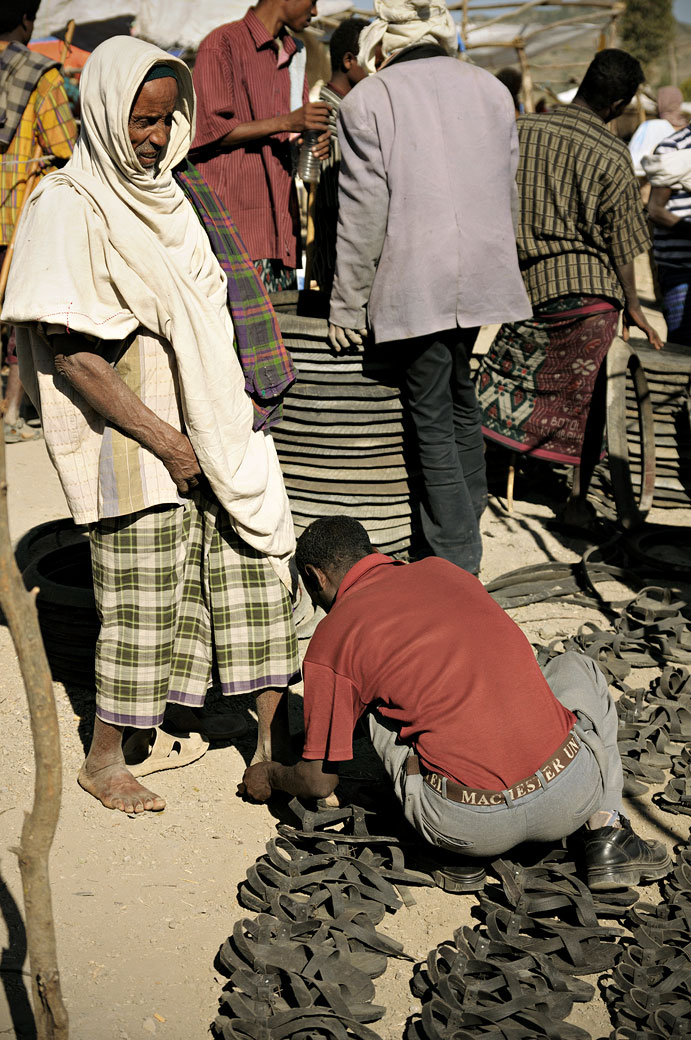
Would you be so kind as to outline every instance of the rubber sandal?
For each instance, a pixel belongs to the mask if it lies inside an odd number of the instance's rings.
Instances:
[[[185,766],[200,759],[208,749],[210,743],[199,734],[173,735],[157,727],[150,731],[137,731],[125,740],[122,747],[125,762],[130,773],[136,778],[162,771]]]
[[[691,671],[683,665],[665,666],[655,691],[651,696],[658,696],[665,700],[677,700],[687,697],[691,703]]]
[[[11,424],[3,422],[5,444],[21,443],[25,442],[39,440],[42,436],[42,429],[31,426],[21,417]]]
[[[340,933],[344,936],[351,951],[369,951],[390,957],[413,960],[400,943],[377,930],[368,916],[355,908],[346,908],[338,917],[321,920],[313,916],[313,905],[310,901],[300,902],[285,894],[279,894],[272,904],[272,913],[277,919],[295,924],[305,922],[313,924],[317,923],[332,936]]]
[[[645,770],[641,767],[637,761],[628,759],[624,757],[621,759],[623,771],[623,787],[622,791],[623,795],[629,798],[638,797],[649,793],[649,785],[650,781],[644,781]],[[637,769],[642,774],[639,778],[636,774]]]
[[[654,803],[662,809],[676,814],[691,815],[691,776],[672,778],[665,787],[663,792],[657,795]]]
[[[671,768],[672,760],[671,756],[658,752],[650,741],[623,740],[618,742],[618,747],[621,758],[625,757],[630,762],[635,760],[640,768],[637,775],[651,784],[663,783],[665,779],[664,768]]]
[[[672,590],[668,587],[648,586],[641,589],[636,596],[622,611],[622,617],[628,618],[634,627],[647,626],[668,618],[675,617],[686,605],[682,600],[672,600]]]
[[[208,742],[231,741],[237,739],[245,734],[249,727],[247,721],[240,716],[228,713],[213,713],[202,710],[187,709],[184,713],[175,710],[183,706],[170,704],[166,707],[165,722],[166,728],[172,732],[185,734],[195,732],[200,733]]]
[[[559,970],[567,974],[591,974],[609,970],[620,956],[620,946],[604,940],[623,934],[621,929],[610,927],[584,928],[579,926],[563,925],[543,920],[538,921],[531,917],[497,907],[488,914],[486,926],[491,938],[513,945],[522,950],[548,956]]]
[[[553,989],[567,988],[576,1002],[589,1002],[595,994],[595,986],[575,977],[564,976],[554,969],[549,959],[538,953],[518,952],[516,948],[505,943],[495,941],[468,926],[464,926],[454,933],[454,941],[457,951],[500,965],[511,964],[516,971],[533,970],[534,964],[552,981]]]
[[[620,722],[625,724],[646,725],[655,705],[648,698],[648,691],[643,688],[636,688],[622,694],[615,705]]]
[[[216,1036],[225,1040],[285,1040],[293,1036],[314,1040],[381,1040],[375,1032],[353,1019],[342,1019],[322,1008],[300,1008],[275,1014],[268,1019],[228,1019],[219,1015],[212,1025]]]
[[[675,776],[680,777],[686,776],[691,770],[691,744],[686,744],[679,754],[674,757],[672,764],[672,772]]]
[[[659,654],[666,663],[670,661],[685,664],[691,662],[691,626],[685,618],[680,616],[666,622],[660,628],[659,634],[649,635],[649,641],[657,650]]]
[[[664,903],[657,905],[640,902],[628,912],[629,925],[639,945],[651,948],[669,945],[687,947],[691,933],[691,905]]]

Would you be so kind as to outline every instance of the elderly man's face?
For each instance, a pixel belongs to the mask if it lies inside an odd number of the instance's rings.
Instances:
[[[128,127],[129,137],[138,160],[145,170],[153,169],[161,157],[169,141],[173,119],[178,97],[178,85],[175,77],[166,77],[143,83],[137,95],[130,114]]]

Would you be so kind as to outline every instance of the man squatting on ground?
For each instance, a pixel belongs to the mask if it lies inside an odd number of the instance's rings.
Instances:
[[[663,844],[638,838],[621,812],[623,773],[617,746],[617,714],[602,673],[589,657],[571,652],[552,659],[541,673],[527,638],[471,574],[436,557],[406,565],[374,550],[362,525],[347,516],[317,519],[298,539],[296,557],[299,572],[314,603],[327,611],[310,642],[303,666],[305,738],[302,760],[290,768],[273,761],[248,766],[240,792],[263,803],[278,789],[303,798],[328,796],[337,787],[339,763],[353,759],[353,726],[363,718],[408,822],[437,852],[456,854],[443,865],[444,888],[466,891],[484,880],[477,858],[496,857],[524,841],[552,842],[578,831],[584,847],[588,885],[593,889],[617,888],[663,877],[672,862]]]
[[[260,725],[258,756],[271,757],[271,730],[284,689],[299,668],[289,591],[295,532],[272,438],[253,428],[253,407],[234,348],[228,283],[201,221],[172,171],[185,159],[194,129],[194,95],[188,66],[159,49],[131,37],[115,37],[94,50],[81,79],[82,130],[71,162],[36,189],[23,218],[3,316],[17,324],[21,377],[41,411],[46,442],[76,522],[89,524],[96,599],[102,623],[97,650],[97,695],[94,737],[78,781],[107,807],[132,812],[163,809],[164,799],[141,786],[126,769],[121,748],[123,726],[147,729],[162,722],[166,700],[193,707],[203,705],[214,656],[225,693],[255,693]],[[259,285],[257,274],[246,257],[246,268]]]
[[[336,270],[330,301],[330,336],[336,352],[358,348],[367,325],[377,343],[373,350],[386,353],[401,372],[405,400],[415,431],[425,489],[420,506],[422,533],[430,552],[477,574],[482,552],[479,522],[488,502],[481,419],[470,371],[470,357],[481,325],[527,318],[532,312],[519,270],[512,216],[517,204],[518,141],[513,103],[506,88],[489,72],[457,60],[457,27],[444,3],[418,4],[411,0],[376,0],[377,19],[360,33],[358,63],[374,73],[378,47],[385,61],[377,73],[362,80],[343,100],[339,112],[340,173]]]

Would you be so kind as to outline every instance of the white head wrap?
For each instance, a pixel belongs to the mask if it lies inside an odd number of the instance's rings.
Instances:
[[[359,40],[358,62],[371,73],[375,71],[374,54],[377,44],[381,44],[384,57],[388,57],[400,49],[422,43],[437,43],[453,56],[458,50],[458,37],[456,24],[443,0],[375,0],[376,19],[362,31]]]
[[[56,431],[43,422],[49,451],[66,425],[77,432],[81,467],[97,465],[101,437],[69,395],[60,391],[53,374],[51,358],[36,323],[58,326],[106,340],[123,340],[140,327],[170,343],[176,358],[186,431],[210,484],[243,540],[269,557],[281,579],[290,584],[288,561],[295,544],[289,505],[272,439],[252,430],[252,405],[244,390],[244,379],[233,345],[233,328],[227,304],[227,281],[201,224],[172,173],[187,153],[194,133],[194,93],[189,68],[181,61],[143,40],[122,36],[113,38],[96,48],[86,64],[81,84],[82,132],[70,163],[42,181],[30,198],[21,219],[3,313],[21,326],[22,342],[45,361],[45,379],[38,370],[43,411],[51,399],[64,427]],[[154,175],[140,165],[129,137],[128,123],[132,106],[142,81],[157,63],[171,66],[180,88],[170,136]]]

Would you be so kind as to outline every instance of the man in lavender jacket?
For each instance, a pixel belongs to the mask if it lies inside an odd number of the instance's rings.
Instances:
[[[417,22],[412,4],[407,45],[400,14],[393,25],[381,18],[361,34],[359,61],[367,66],[378,43],[386,60],[380,71],[359,83],[341,103],[338,136],[342,152],[336,272],[330,307],[330,338],[336,353],[359,348],[367,326],[380,350],[394,351],[402,371],[405,397],[417,436],[424,483],[420,523],[431,553],[478,574],[482,552],[479,522],[488,501],[480,416],[470,373],[470,357],[480,325],[526,319],[532,313],[518,265],[512,216],[517,215],[516,175],[518,147],[512,98],[493,75],[450,56],[456,45],[443,13],[439,19],[444,31],[435,33],[435,24]]]

